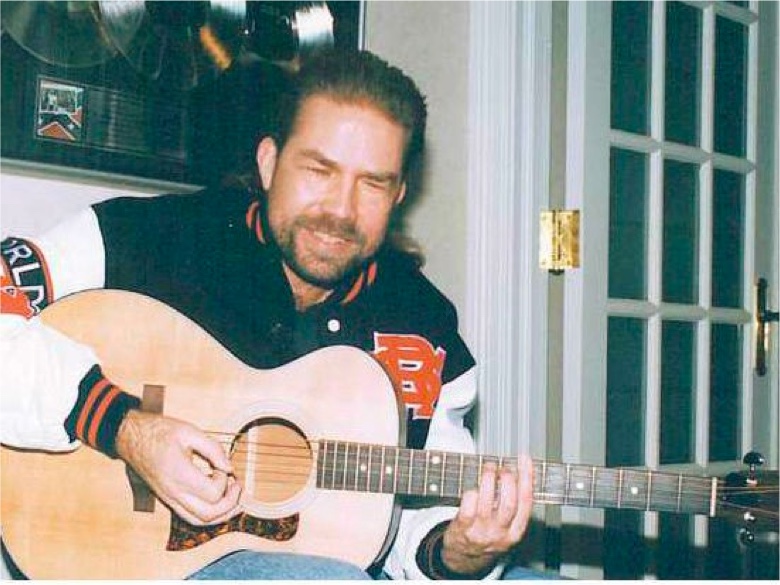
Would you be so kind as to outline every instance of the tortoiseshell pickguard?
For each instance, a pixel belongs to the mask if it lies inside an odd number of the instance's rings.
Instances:
[[[286,541],[292,539],[297,531],[299,519],[299,513],[280,519],[268,519],[256,518],[245,513],[242,513],[223,523],[209,526],[195,526],[188,523],[177,516],[172,514],[171,529],[167,546],[167,551],[178,551],[192,549],[211,540],[216,537],[230,532],[242,532],[275,541]]]

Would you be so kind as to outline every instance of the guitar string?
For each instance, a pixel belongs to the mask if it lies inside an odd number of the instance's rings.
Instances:
[[[308,465],[306,471],[301,471],[300,466],[284,468],[265,462],[254,467],[263,474],[273,473],[288,480],[294,477],[308,477],[311,473]],[[709,502],[711,495],[712,479],[688,476],[685,481],[702,483],[700,492],[688,485],[685,491],[689,502],[698,498],[704,503]],[[656,480],[652,493],[652,502],[656,504],[676,503],[680,490]],[[744,492],[753,494],[776,493],[777,489],[771,486],[748,487],[736,486],[726,486],[719,480],[718,494]],[[301,461],[314,461],[309,457],[311,453],[308,448],[302,447],[269,443],[262,443],[261,446],[280,447],[293,450],[305,451],[305,454],[292,456]],[[357,469],[347,479],[357,481],[361,473],[369,480],[373,478],[381,481],[382,476],[377,470],[363,471]],[[612,492],[620,484],[613,481],[602,481],[597,484],[596,493],[604,494]],[[547,477],[549,487],[564,487],[557,485],[564,483],[565,477],[554,473]],[[536,491],[535,497],[543,497],[554,500],[564,497],[560,492],[550,491]],[[678,481],[679,475],[660,472],[651,472],[655,480],[667,479],[674,482]],[[453,472],[461,473],[459,469],[452,470],[448,466],[442,475],[444,479],[443,483],[454,483]],[[635,474],[641,487],[648,472],[639,470],[623,470]],[[290,456],[281,455],[277,452],[270,451],[265,453],[254,453],[263,458],[271,457],[289,459]],[[326,464],[317,470],[327,475],[335,473],[336,467]],[[575,471],[582,471],[589,474],[593,468],[585,466],[568,466]],[[739,504],[722,501],[720,505],[743,509],[752,509]],[[605,474],[613,475],[619,468],[598,468]],[[577,497],[589,497],[590,492],[581,492],[582,496],[568,494],[573,501],[578,501]],[[633,496],[639,501],[643,501],[646,494],[639,492]],[[474,471],[467,476],[468,481],[476,480],[478,474]],[[274,481],[279,484],[290,483],[282,479]],[[247,468],[237,465],[239,471]],[[343,470],[339,465],[338,470],[340,475]],[[562,463],[561,468],[556,471],[563,472]]]
[[[296,477],[302,480],[310,477],[313,473],[296,470],[292,473],[289,468],[267,468],[257,466],[261,474],[265,474],[263,480],[258,483],[262,486],[302,486],[303,481],[295,482],[289,481]],[[354,490],[353,480],[357,482],[359,477],[349,475],[343,483],[332,485],[330,489],[342,489],[346,491],[371,491],[383,493],[384,480],[380,475],[372,474],[373,478],[366,478],[375,489],[362,489],[363,481],[359,481],[359,487]],[[734,502],[719,500],[719,508],[752,512],[759,517],[778,518],[780,513]],[[665,505],[676,509],[678,491],[660,489],[655,492],[651,502],[657,506]],[[533,490],[533,498],[537,503],[562,504],[564,495],[559,492]],[[698,503],[703,512],[707,510],[712,495],[710,489],[700,492],[685,490],[689,503]],[[641,510],[645,508],[643,495],[639,495],[635,501],[623,500],[623,508]],[[777,489],[768,487],[763,489],[755,488],[740,490],[736,488],[731,492],[748,491],[752,494],[777,494]],[[588,494],[587,500],[591,507],[617,507],[608,505],[598,497],[592,501],[599,505],[594,506]],[[583,505],[585,501],[569,495],[567,503]],[[338,471],[341,479],[341,469],[326,466],[325,473]],[[457,493],[443,493],[442,497],[460,497],[462,490]],[[602,488],[595,490],[600,493],[613,493],[616,491]],[[467,483],[476,480],[476,473],[466,477]],[[606,498],[607,503],[616,501],[612,498]],[[611,483],[608,487],[617,487],[617,483]],[[680,511],[685,512],[687,507],[681,506]],[[240,475],[242,466],[236,466]],[[722,486],[717,493],[724,493]],[[675,511],[669,508],[669,512]]]
[[[710,490],[704,491],[686,490],[686,505],[678,505],[678,492],[674,490],[659,490],[655,491],[652,500],[652,506],[667,506],[669,512],[676,511],[684,512],[693,505],[704,513],[708,509],[712,495]],[[264,477],[258,484],[265,487],[279,486],[301,486],[312,474],[308,472],[292,472],[288,469],[266,469],[258,466],[259,472]],[[615,501],[614,497],[603,498],[604,495],[611,496],[616,490],[602,487],[595,492],[602,495],[591,498],[589,492],[586,496],[589,507],[618,507],[641,510],[645,509],[645,499],[640,493],[635,500],[624,499],[621,506],[609,506],[608,504]],[[373,477],[366,477],[370,487],[362,489],[364,479],[360,478],[359,487],[353,485],[352,480],[358,483],[359,475],[347,477],[344,483],[331,485],[330,489],[342,489],[348,491],[369,491],[384,493],[382,477],[373,473]],[[584,505],[587,501],[571,495],[565,497],[561,492],[541,491],[534,489],[533,497],[537,503],[556,504],[568,503],[576,505]],[[759,517],[778,518],[780,514],[770,510],[719,499],[719,508],[752,512]],[[744,491],[753,494],[777,494],[777,489],[768,488],[762,489],[732,489],[729,493]],[[445,492],[439,495],[445,497],[460,497],[463,491],[462,486],[459,491],[454,493]],[[476,485],[476,473],[466,477],[466,484]],[[616,488],[617,484],[611,483],[607,488]],[[290,481],[296,477],[301,479],[297,482]],[[724,490],[722,488],[717,492],[722,495]],[[333,468],[324,470],[333,472]],[[450,474],[449,479],[455,482]]]
[[[307,441],[305,446],[252,441],[242,441],[234,442],[234,434],[225,433],[230,439],[228,446],[232,445],[232,455],[239,455],[243,452],[250,452],[265,459],[269,457],[294,457],[308,462],[318,456],[317,451],[320,446],[321,441]],[[624,474],[634,475],[641,487],[649,472],[656,480],[650,503],[674,505],[679,508],[679,488],[668,489],[661,480],[665,478],[673,482],[678,482],[679,475],[653,471],[635,470],[623,470]],[[698,501],[700,505],[705,505],[711,500],[712,478],[688,476],[684,480],[689,484],[701,481],[701,491],[698,492],[689,485],[685,491],[687,496],[686,503]],[[310,472],[301,473],[299,469],[294,470],[275,468],[264,463],[262,468],[258,465],[257,469],[267,478],[271,472],[285,479],[275,480],[276,484],[283,484],[296,474],[302,477],[309,477]],[[771,487],[765,488],[728,486],[718,479],[718,494],[723,495],[725,491],[730,494],[742,492],[755,494],[777,492]],[[551,503],[556,503],[561,498],[577,501],[578,494],[562,494],[558,492],[537,492],[533,496],[538,500],[546,500]],[[378,445],[359,445],[355,443],[339,442],[335,446],[341,445],[345,448],[343,457],[348,457],[350,446],[354,448],[353,461],[361,462],[354,457],[359,457],[359,447],[363,447],[365,452],[373,448],[384,449]],[[615,483],[610,480],[604,481],[603,476],[593,494],[611,493],[611,488],[621,487],[621,482]],[[565,481],[562,475],[558,477],[556,472],[563,472],[564,464],[551,464],[552,475],[546,478],[548,483],[553,482],[552,488],[558,480]],[[592,479],[593,466],[584,466],[568,465],[569,474],[572,470],[576,473],[580,471],[586,474],[585,479]],[[272,447],[286,449],[288,455],[281,455],[277,452],[268,452],[264,453],[250,450],[249,445],[260,447]],[[354,477],[355,488],[362,487],[360,479],[360,470],[356,469],[353,476],[342,475],[342,479],[347,489],[346,480],[352,481]],[[381,489],[382,476],[374,469],[363,472],[370,486],[372,478],[377,480]],[[317,471],[322,473],[323,477],[329,473],[334,477],[333,487],[335,487],[335,466],[321,465]],[[721,507],[731,507],[737,509],[750,510],[750,507],[721,500]],[[451,485],[454,480],[448,472],[449,467],[446,467],[440,475],[444,485],[449,478]],[[620,468],[601,468],[602,475],[614,475]],[[393,446],[392,450],[398,450],[399,454],[411,457],[411,450]],[[638,491],[634,495],[638,501],[644,501],[645,493]],[[479,474],[473,473],[466,480],[475,482]],[[589,492],[579,492],[590,501],[594,499]],[[460,468],[456,467],[459,485],[462,480]],[[488,457],[487,459],[499,463],[499,458]],[[289,455],[290,451],[299,451],[300,455]],[[245,447],[236,447],[236,443]],[[631,502],[625,502],[627,508]],[[339,473],[345,470],[338,468]],[[509,467],[513,467],[509,459]],[[264,483],[270,484],[271,480]]]
[[[320,444],[327,441],[309,441],[307,446],[295,445],[265,441],[242,441],[237,443],[242,447],[235,447],[231,450],[231,454],[238,455],[249,453],[266,457],[274,457],[297,458],[303,460],[313,460],[317,455],[316,451]],[[635,475],[635,479],[645,480],[649,472],[656,479],[667,479],[677,482],[679,474],[657,471],[626,468],[622,468],[625,474]],[[700,482],[704,493],[710,493],[712,477],[684,475],[685,482]],[[367,447],[378,449],[391,449],[399,452],[402,462],[404,456],[409,457],[409,453],[412,449],[390,446],[360,444],[366,457]],[[594,467],[583,464],[571,464],[567,466],[576,474],[580,472],[585,474],[583,479],[591,479]],[[349,454],[351,461],[361,463],[357,459],[357,443],[340,442],[339,445],[354,448],[354,452]],[[757,487],[733,486],[720,485],[722,489],[738,491],[742,490],[756,492]],[[551,468],[547,471],[564,471],[567,465],[562,463],[545,462]],[[613,474],[619,472],[621,468],[596,467],[596,471],[605,474]],[[289,454],[284,455],[272,450],[263,452],[264,447],[298,453],[293,455]],[[503,464],[513,469],[514,459],[508,458]],[[499,457],[483,456],[486,460],[498,463]],[[458,466],[448,465],[445,471],[454,469],[459,472]],[[338,457],[343,460],[346,451],[338,453]],[[250,446],[259,447],[259,451],[252,450]],[[538,466],[542,463],[535,460],[534,465]],[[653,487],[655,488],[664,486],[660,484]],[[476,460],[476,455],[470,457]],[[676,487],[672,492],[677,493]]]
[[[242,447],[234,448],[230,451],[232,455],[243,455],[249,453],[266,458],[271,457],[309,461],[315,459],[317,454],[309,447],[264,441],[241,442]],[[680,476],[674,473],[636,469],[622,468],[626,474],[634,475],[635,479],[646,480],[648,472],[657,480],[667,479],[676,482]],[[685,482],[701,482],[702,493],[710,494],[712,478],[684,475]],[[582,464],[570,464],[570,469],[575,475],[579,472],[585,475],[581,479],[588,480],[592,478],[593,467]],[[738,486],[728,486],[721,483],[719,491],[727,490],[732,491],[760,492],[762,487]],[[404,455],[408,460],[408,454],[411,450],[406,448],[375,445],[370,447],[398,450],[401,455],[399,460],[405,463]],[[613,468],[597,467],[596,471],[606,475],[612,475],[619,472],[621,468]],[[548,473],[551,471],[564,472],[567,464],[547,462],[547,466],[552,466],[557,469],[548,469]],[[457,464],[450,464],[446,467],[445,472],[459,473],[459,468]],[[359,463],[356,448],[354,452],[349,454],[351,461]],[[564,479],[563,475],[548,476],[548,480]],[[663,488],[664,484],[653,485],[653,493]],[[513,460],[506,460],[505,466],[514,469]],[[310,445],[316,449],[319,445],[319,441],[313,441]],[[340,452],[337,457],[343,460],[344,453]],[[367,460],[368,449],[364,449],[364,456]],[[617,485],[608,481],[603,481],[607,485]],[[678,489],[674,487],[670,493],[677,493]],[[254,450],[248,445],[256,446],[259,450]],[[534,465],[538,466],[542,463],[535,460]],[[326,465],[327,470],[332,472],[333,468]],[[277,451],[282,450],[289,453],[282,454]],[[767,490],[773,489],[768,485]],[[263,447],[270,450],[263,451]],[[369,446],[360,444],[365,447]]]

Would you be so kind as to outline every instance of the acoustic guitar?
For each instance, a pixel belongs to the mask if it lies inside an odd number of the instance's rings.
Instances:
[[[277,369],[260,371],[242,363],[193,322],[163,304],[138,294],[107,290],[78,293],[55,303],[42,312],[42,319],[66,335],[95,349],[107,376],[123,388],[143,398],[144,408],[161,407],[165,414],[189,421],[218,438],[228,453],[242,487],[242,512],[225,524],[195,528],[169,512],[125,464],[85,447],[64,454],[2,447],[2,537],[15,563],[30,578],[170,579],[187,576],[212,561],[239,549],[324,555],[368,567],[392,541],[400,496],[427,498],[429,504],[456,502],[463,492],[476,486],[485,462],[512,465],[510,458],[404,448],[399,406],[392,383],[371,355],[351,347],[324,348]],[[745,471],[723,479],[637,470],[535,461],[534,498],[538,503],[603,508],[622,508],[715,516],[730,515],[756,529],[778,530],[777,472]]]

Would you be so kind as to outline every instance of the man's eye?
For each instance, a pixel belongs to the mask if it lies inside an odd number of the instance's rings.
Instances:
[[[329,170],[327,167],[315,166],[309,166],[305,167],[305,170],[310,173],[317,176],[326,176],[329,174]]]
[[[390,181],[382,180],[377,180],[369,179],[364,181],[364,185],[369,189],[373,191],[388,191],[390,188]]]

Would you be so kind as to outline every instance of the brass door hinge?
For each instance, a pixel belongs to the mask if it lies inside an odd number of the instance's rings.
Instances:
[[[768,292],[768,281],[764,278],[759,278],[755,286],[755,299],[756,303],[755,312],[755,328],[756,332],[755,343],[755,371],[758,376],[765,376],[767,372],[766,358],[769,353],[770,329],[771,323],[780,321],[780,312],[769,310],[767,302]]]
[[[547,270],[558,275],[567,269],[578,268],[580,264],[579,251],[579,210],[550,210],[541,212],[540,219],[540,254],[539,258],[540,268]]]

